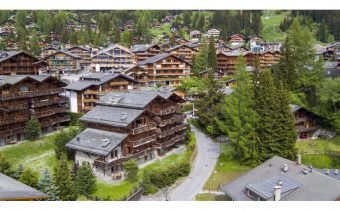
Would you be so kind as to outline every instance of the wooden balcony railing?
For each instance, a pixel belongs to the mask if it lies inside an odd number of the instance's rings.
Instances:
[[[27,116],[22,116],[12,117],[1,120],[0,121],[0,125],[11,124],[11,123],[22,122],[27,121],[29,118],[28,114]]]
[[[101,95],[105,94],[105,92],[101,91],[92,90],[88,90],[86,91],[82,94],[87,95]]]
[[[4,94],[0,95],[0,100],[8,100],[13,99],[26,98],[30,97],[41,96],[55,94],[63,92],[65,90],[62,88],[54,88],[56,89],[41,90],[25,92],[21,92],[10,94]]]
[[[99,100],[95,98],[85,98],[84,97],[83,102],[96,102]]]
[[[298,126],[297,128],[298,132],[308,132],[315,131],[320,127],[316,126],[308,127],[309,128],[302,126]]]
[[[70,117],[68,116],[58,116],[60,117],[56,117],[52,119],[50,119],[46,121],[41,122],[41,126],[44,127],[52,126],[53,125],[59,123],[70,121]]]
[[[127,81],[119,81],[115,82],[110,82],[110,84],[108,85],[113,86],[127,85],[130,83]]]
[[[33,101],[31,107],[34,108],[39,107],[46,106],[59,103],[64,103],[68,102],[68,98],[66,97],[61,97],[63,96],[59,97],[61,98],[49,99],[45,101],[39,101],[41,102],[36,101]]]
[[[176,126],[168,130],[164,131],[161,132],[158,137],[161,138],[163,138],[171,135],[175,133],[176,132],[178,132],[187,128],[187,125],[186,124],[182,124],[177,126]]]
[[[13,135],[20,133],[23,133],[24,131],[24,127],[20,127],[20,128],[11,129],[2,131],[0,133],[0,137],[5,137]]]
[[[37,112],[32,113],[32,116],[33,114],[36,118],[40,118],[48,116],[59,113],[62,113],[68,111],[68,108],[66,107],[59,107],[57,108],[56,108],[48,110]]]
[[[170,146],[180,141],[185,139],[186,138],[185,134],[180,134],[182,135],[178,135],[170,139],[170,140],[163,143],[161,143],[158,145],[162,148],[165,148]]]
[[[307,121],[307,117],[300,117],[302,118],[297,118],[295,119],[295,123],[298,123]]]
[[[28,104],[26,103],[17,103],[13,105],[8,106],[10,105],[6,105],[0,106],[0,110],[7,112],[14,111],[23,110],[28,109]]]
[[[158,134],[153,134],[155,135],[152,135],[148,137],[140,139],[135,141],[131,141],[133,147],[137,147],[142,145],[145,144],[150,143],[156,141],[157,135]]]
[[[149,131],[155,129],[156,129],[157,126],[156,123],[148,123],[148,124],[137,127],[138,128],[131,129],[131,134],[134,135],[144,132]]]
[[[94,165],[97,166],[105,168],[109,168],[116,165],[123,163],[131,159],[136,159],[149,153],[157,149],[154,147],[151,148],[147,149],[143,151],[138,152],[128,156],[119,158],[114,160],[108,161],[104,161],[103,158],[96,159],[94,162]]]

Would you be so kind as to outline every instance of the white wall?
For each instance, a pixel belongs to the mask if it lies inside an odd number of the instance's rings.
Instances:
[[[71,91],[70,92],[70,96],[69,94],[70,98],[69,96],[70,100],[70,108],[71,112],[78,112],[78,107],[77,96],[77,92]]]
[[[77,164],[78,162],[80,166],[81,165],[83,161],[90,163],[91,167],[92,167],[94,163],[94,159],[95,160],[99,158],[99,156],[88,153],[85,153],[77,150],[75,156],[75,160]]]

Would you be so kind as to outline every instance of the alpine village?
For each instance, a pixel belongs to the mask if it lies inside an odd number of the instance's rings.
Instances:
[[[202,10],[129,10],[98,11],[44,10],[0,10],[0,201],[167,201],[340,201],[340,41],[340,11],[264,10],[220,10],[216,11]]]

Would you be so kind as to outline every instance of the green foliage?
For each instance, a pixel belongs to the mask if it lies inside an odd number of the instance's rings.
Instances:
[[[15,179],[18,180],[22,174],[24,170],[24,168],[22,164],[20,164],[17,169],[16,172],[11,176]]]
[[[56,168],[54,170],[54,176],[55,184],[59,191],[59,194],[60,200],[65,201],[72,201],[77,199],[77,191],[76,193],[74,182],[73,182],[71,173],[70,168],[67,162],[67,156],[63,153],[58,161]]]
[[[59,195],[59,191],[57,187],[55,185],[52,177],[47,169],[45,169],[45,170],[42,177],[39,180],[38,185],[38,189],[48,195],[48,201],[58,201],[60,200]]]
[[[143,171],[142,182],[144,189],[144,194],[152,194],[156,193],[158,189],[157,188],[154,184],[152,184],[150,177],[150,172],[146,169],[144,170]]]
[[[123,169],[125,173],[128,180],[132,182],[137,182],[138,178],[138,172],[139,170],[137,162],[134,160],[130,160],[126,162],[123,165]]]
[[[70,126],[80,126],[82,125],[79,120],[84,114],[83,113],[69,112],[68,111],[68,115],[70,116]]]
[[[96,178],[91,168],[89,163],[83,162],[79,168],[79,169],[77,172],[75,182],[75,187],[79,195],[83,195],[88,196],[92,194],[95,190],[95,186]]]
[[[22,173],[19,178],[19,181],[29,186],[34,188],[38,188],[38,173],[34,171],[33,172],[30,168],[26,168]]]
[[[33,141],[39,138],[39,136],[41,132],[41,126],[39,122],[36,118],[31,118],[27,123],[24,131],[26,139]]]
[[[209,40],[208,55],[207,54],[208,61],[207,59],[208,63],[208,68],[214,70],[217,68],[217,61],[215,45],[215,41],[213,36],[211,36]]]
[[[0,173],[2,173],[8,176],[10,176],[12,174],[12,170],[11,169],[12,165],[10,163],[3,154],[0,153]]]
[[[67,130],[61,130],[56,136],[54,142],[55,140],[55,152],[57,159],[61,159],[60,158],[63,153],[65,153],[67,154],[67,150],[65,146],[67,143],[77,136],[77,135],[80,131],[80,130],[75,128],[71,128]]]

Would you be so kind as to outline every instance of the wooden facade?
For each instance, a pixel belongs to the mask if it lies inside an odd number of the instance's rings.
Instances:
[[[230,52],[219,52],[221,53],[217,53],[217,63],[218,67],[217,68],[218,70],[223,72],[224,75],[230,75],[234,74],[235,70],[235,65],[236,67],[238,57],[240,56],[244,56],[246,61],[246,64],[249,66],[253,64],[253,54],[249,52],[234,53]]]
[[[126,75],[131,77],[135,79],[138,83],[139,87],[144,87],[148,85],[149,80],[149,76],[147,71],[143,68],[137,65],[134,66],[125,70],[124,71],[124,72]]]
[[[38,119],[41,125],[42,133],[50,132],[58,128],[61,123],[69,121],[69,117],[64,113],[68,111],[68,99],[59,95],[63,92],[63,88],[66,84],[55,78],[50,76],[1,76],[0,87],[0,146],[15,143],[24,139],[24,129],[26,124],[29,119],[34,118]]]
[[[64,51],[58,51],[44,58],[48,65],[48,72],[51,74],[57,74],[74,73],[78,73],[80,69],[80,65],[81,57],[78,56]]]
[[[37,75],[39,74],[39,70],[44,68],[46,65],[42,62],[41,62],[35,57],[29,54],[22,51],[9,51],[7,52],[0,52],[0,75]]]
[[[246,40],[245,41],[245,36],[241,34],[233,34],[235,35],[231,35],[229,38],[229,42],[232,44],[230,45],[241,45],[245,44]]]
[[[152,86],[152,84],[158,84],[171,85],[175,86],[180,85],[181,78],[189,77],[191,74],[191,69],[192,65],[189,63],[173,55],[164,53],[157,55],[139,63],[139,66],[143,67],[147,72],[149,76],[149,82]]]
[[[195,49],[184,44],[185,45],[178,45],[166,51],[169,53],[176,56],[177,57],[189,63],[192,63],[192,59],[194,55],[195,54],[199,51]]]
[[[157,44],[153,44],[155,45],[136,45],[132,47],[132,51],[135,55],[136,59],[136,62],[139,62],[147,59],[160,53],[161,49],[159,45]]]
[[[291,105],[292,111],[294,115],[295,119],[296,130],[297,130],[299,140],[300,139],[310,139],[314,132],[316,132],[320,127],[317,121],[317,115],[310,111],[302,107],[295,105]]]
[[[81,46],[74,46],[72,47],[67,49],[67,51],[71,53],[80,57],[81,58],[80,65],[81,69],[85,68],[83,67],[88,67],[91,63],[91,50]]]

